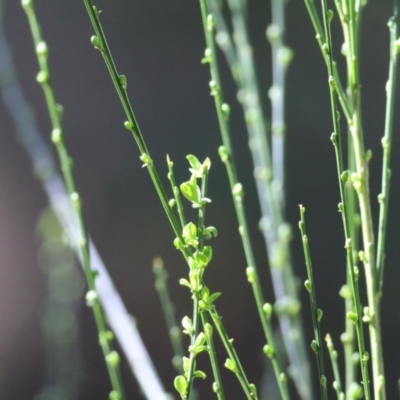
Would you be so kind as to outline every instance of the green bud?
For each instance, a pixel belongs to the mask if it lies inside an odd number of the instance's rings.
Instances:
[[[270,359],[274,358],[275,354],[274,350],[272,346],[268,344],[267,344],[263,347],[263,351],[266,356]]]
[[[228,358],[225,363],[224,366],[229,370],[235,373],[238,373],[238,369],[235,362],[232,359]]]
[[[130,131],[133,131],[133,127],[134,128],[132,123],[129,121],[125,121],[124,124],[125,128]]]
[[[121,397],[120,393],[114,390],[110,392],[109,396],[109,400],[121,400],[122,397]]]
[[[243,187],[241,183],[236,183],[233,188],[232,191],[232,192],[235,197],[242,198],[243,196]]]
[[[255,268],[250,266],[246,268],[246,272],[247,278],[249,283],[253,284],[255,281],[256,277],[256,273]]]
[[[266,32],[266,36],[268,40],[271,44],[273,44],[277,42],[281,39],[281,31],[280,27],[276,24],[272,24],[268,26]]]
[[[304,283],[304,285],[306,289],[310,294],[312,290],[312,285],[310,281],[308,280],[307,279]]]
[[[208,31],[212,31],[214,27],[215,21],[215,19],[213,15],[211,14],[210,13],[207,17],[207,29]]]
[[[170,199],[168,203],[171,209],[172,208],[176,205],[176,203],[175,199]]]
[[[222,104],[221,109],[223,116],[226,122],[227,121],[228,121],[230,114],[230,107],[227,103],[223,103],[225,104]]]
[[[119,78],[118,79],[120,84],[124,90],[127,88],[127,79],[125,75],[119,75]]]
[[[57,144],[61,143],[62,139],[62,130],[60,128],[57,128],[53,129],[51,136],[52,142],[55,144]]]
[[[120,359],[119,354],[115,351],[111,351],[106,357],[106,362],[111,366],[115,368],[116,367],[119,365]]]
[[[323,311],[321,309],[317,309],[316,317],[318,322],[320,322],[323,316]]]
[[[94,290],[89,290],[86,294],[86,302],[87,306],[92,307],[98,300],[98,295],[96,291]]]
[[[265,303],[263,307],[263,310],[265,314],[267,319],[270,319],[272,315],[273,307],[270,303]]]
[[[348,319],[352,321],[352,322],[356,324],[358,320],[357,314],[354,312],[348,312],[346,315]]]
[[[327,9],[326,19],[327,17],[327,22],[330,23],[331,23],[332,20],[334,16],[334,12],[330,9],[328,11]]]
[[[48,48],[46,42],[42,41],[41,42],[40,41],[36,47],[36,52],[39,57],[46,57],[48,53]]]
[[[21,3],[22,6],[26,12],[31,11],[31,10],[33,6],[33,0],[22,0]]]
[[[48,83],[49,79],[49,74],[45,71],[40,71],[37,75],[36,79],[38,83],[43,85],[44,84]]]
[[[103,51],[103,48],[101,39],[97,36],[93,35],[91,38],[91,42],[94,47],[100,51]]]
[[[315,340],[314,339],[311,343],[311,348],[317,355],[319,350],[319,345],[317,341]]]
[[[225,163],[229,160],[229,153],[226,147],[225,146],[221,146],[218,148],[218,152],[222,162]]]
[[[277,63],[283,67],[287,68],[290,64],[293,58],[293,52],[290,48],[286,46],[283,46],[279,48],[277,54]]]

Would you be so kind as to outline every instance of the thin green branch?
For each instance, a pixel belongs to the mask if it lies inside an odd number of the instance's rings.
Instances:
[[[340,375],[338,361],[338,354],[334,347],[331,337],[328,333],[325,337],[325,339],[330,357],[331,362],[334,376],[333,388],[334,388],[337,396],[337,400],[345,400],[345,395],[342,390],[342,387]]]
[[[308,238],[306,234],[305,212],[305,208],[300,205],[300,214],[301,220],[299,223],[299,228],[301,233],[304,253],[307,271],[307,276],[308,278],[305,283],[305,286],[309,294],[311,309],[312,319],[314,334],[314,339],[311,344],[311,348],[316,354],[319,377],[319,385],[322,399],[326,400],[328,399],[327,386],[327,379],[325,375],[324,369],[323,346],[320,323],[323,314],[322,310],[317,307],[316,296],[316,291],[309,248],[308,242]]]
[[[382,293],[383,276],[385,255],[385,248],[387,225],[388,208],[389,202],[390,181],[391,169],[390,171],[391,148],[393,129],[393,123],[395,100],[395,94],[399,48],[399,44],[397,36],[398,26],[398,8],[397,1],[395,1],[395,10],[394,15],[390,20],[388,24],[390,32],[390,52],[389,75],[386,90],[387,95],[385,121],[384,135],[382,139],[383,153],[381,188],[381,192],[378,198],[380,205],[377,246],[377,270],[378,292]]]
[[[175,234],[183,244],[184,242],[182,238],[178,222],[168,202],[168,199],[156,169],[151,158],[130,103],[127,93],[127,86],[125,76],[118,73],[114,62],[103,30],[99,18],[100,11],[93,5],[91,0],[83,0],[88,14],[96,34],[91,40],[93,45],[100,51],[103,57],[126,115],[127,119],[124,126],[132,133],[141,154],[141,159],[147,168],[163,207]]]
[[[226,368],[230,370],[235,373],[241,385],[248,400],[254,400],[258,399],[257,394],[255,390],[255,386],[249,382],[235,350],[233,346],[232,341],[227,334],[219,316],[214,306],[213,306],[208,309],[208,313],[209,313],[217,329],[222,340],[224,346],[229,356],[229,358],[225,364]]]
[[[89,291],[86,296],[87,304],[92,308],[99,336],[99,340],[107,368],[113,391],[110,394],[110,399],[115,400],[120,400],[125,398],[124,392],[119,369],[119,354],[113,349],[111,344],[112,334],[107,328],[102,307],[96,289],[96,275],[92,269],[89,251],[88,238],[82,214],[80,197],[76,189],[72,171],[72,162],[65,145],[62,125],[61,120],[61,107],[56,101],[50,78],[50,72],[48,64],[48,50],[46,42],[42,38],[40,26],[37,20],[34,8],[33,0],[23,0],[22,5],[27,15],[36,50],[40,70],[37,76],[37,80],[43,89],[52,125],[52,140],[56,147],[70,200],[78,222],[79,230],[79,242],[75,244],[80,248],[87,283]]]

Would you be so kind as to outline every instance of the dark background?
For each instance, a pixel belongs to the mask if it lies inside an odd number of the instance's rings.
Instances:
[[[157,254],[163,257],[170,274],[169,284],[179,317],[191,313],[189,292],[177,283],[188,272],[181,256],[172,246],[173,235],[145,169],[141,168],[138,151],[132,137],[123,127],[125,117],[100,55],[90,44],[92,29],[82,2],[36,0],[36,8],[50,52],[50,65],[57,99],[65,108],[65,128],[68,147],[74,160],[77,185],[84,202],[84,212],[89,230],[129,310],[136,317],[141,334],[167,388],[171,390],[175,373],[170,365],[171,351],[158,298],[153,285],[152,260]],[[178,183],[188,178],[186,154],[196,154],[201,160],[208,156],[213,162],[208,196],[213,200],[207,211],[207,223],[217,227],[220,236],[213,241],[214,259],[207,271],[206,280],[213,291],[223,291],[217,304],[229,334],[233,337],[250,380],[258,384],[263,370],[261,350],[263,339],[250,288],[245,277],[245,263],[224,168],[217,154],[220,138],[212,99],[208,93],[209,69],[200,63],[205,48],[198,2],[178,0],[96,1],[102,11],[102,22],[119,71],[127,76],[129,95],[146,141],[161,175],[166,176],[165,156],[167,152],[175,162]],[[345,279],[343,237],[337,206],[339,199],[333,149],[329,137],[332,129],[325,68],[303,2],[296,0],[288,3],[287,42],[296,54],[288,75],[287,213],[295,234],[293,246],[296,273],[304,280],[305,270],[297,226],[299,202],[308,209],[308,230],[317,284],[319,306],[324,310],[323,333],[331,332],[340,352],[339,336],[343,329],[344,311],[338,292]],[[33,238],[38,215],[46,205],[45,195],[33,175],[30,162],[15,137],[15,128],[4,107],[0,106],[0,399],[32,399],[44,382],[44,342],[41,335],[37,310],[46,294],[46,280],[37,265],[38,241]],[[386,24],[391,14],[391,1],[370,1],[365,10],[361,49],[362,65],[361,75],[366,145],[374,154],[371,164],[371,192],[374,200],[380,189],[381,153],[380,141],[383,131],[388,52],[388,32]],[[391,212],[383,303],[383,336],[389,399],[394,397],[400,371],[398,339],[399,323],[399,191],[398,177],[400,144],[397,115],[393,144]],[[43,134],[49,137],[50,125],[41,90],[34,80],[38,69],[27,21],[19,1],[7,0],[5,12],[6,27],[21,84],[36,113]],[[231,124],[240,177],[246,188],[246,205],[267,301],[273,301],[262,236],[258,230],[259,208],[254,186],[245,130],[240,107],[235,103],[235,90],[224,62],[222,62],[226,97],[233,107]],[[84,372],[81,399],[106,399],[109,387],[90,311],[83,306],[81,344]],[[268,116],[267,91],[270,85],[270,49],[263,34],[270,19],[269,2],[254,0],[250,2],[251,33]],[[129,400],[139,398],[134,380],[128,371],[124,375]],[[230,374],[224,373],[229,383],[227,398],[243,398]],[[303,301],[308,334],[311,341],[308,299],[303,290]],[[339,60],[341,36],[336,34]],[[377,215],[377,202],[373,201],[375,220]]]

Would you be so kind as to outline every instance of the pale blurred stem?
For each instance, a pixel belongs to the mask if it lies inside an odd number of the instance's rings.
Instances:
[[[377,273],[375,259],[375,252],[374,237],[369,188],[369,177],[368,162],[365,151],[363,133],[361,121],[361,100],[359,76],[358,31],[360,11],[355,9],[355,4],[350,2],[347,9],[348,25],[347,23],[348,35],[348,45],[349,59],[348,68],[350,101],[352,102],[352,108],[353,112],[351,117],[348,121],[350,130],[353,140],[356,168],[356,175],[352,178],[354,186],[357,192],[360,210],[361,222],[361,227],[365,257],[364,265],[366,280],[369,314],[371,319],[369,327],[374,393],[375,400],[383,400],[386,398],[384,381],[384,370],[383,361],[379,303]]]
[[[336,392],[337,398],[339,400],[344,400],[344,394],[342,390],[342,387],[340,374],[338,362],[338,354],[334,347],[332,340],[330,335],[328,334],[325,338],[332,366],[334,376],[334,380],[335,384],[334,388]]]
[[[326,0],[321,0],[324,20],[324,28],[326,40],[324,48],[324,56],[326,60],[328,69],[331,108],[334,131],[331,138],[334,145],[341,201],[339,205],[339,210],[342,214],[345,238],[345,244],[347,259],[347,265],[354,267],[348,268],[350,276],[353,299],[355,310],[354,309],[355,318],[352,319],[356,326],[356,331],[360,357],[362,377],[364,384],[364,392],[366,400],[371,400],[369,384],[369,376],[367,363],[369,357],[365,350],[365,343],[364,339],[361,304],[353,255],[351,236],[349,220],[352,216],[349,215],[349,207],[346,196],[345,187],[345,182],[350,179],[349,173],[343,173],[343,164],[341,138],[339,119],[340,117],[338,110],[337,97],[337,91],[333,74],[332,43],[330,28],[330,22]]]
[[[350,236],[352,240],[353,259],[355,263],[358,258],[358,254],[359,242],[358,238],[360,225],[359,220],[357,197],[355,190],[350,181],[345,186],[350,218],[349,223]],[[347,318],[345,318],[346,336],[346,343],[344,344],[345,364],[346,392],[352,383],[356,381],[357,372],[356,371],[356,364],[354,363],[353,356],[355,349],[355,325]],[[341,21],[344,38],[344,43],[349,43],[349,36],[347,18],[347,4],[341,5],[339,0],[335,0],[336,7]],[[348,169],[351,173],[356,171],[356,166],[353,139],[349,128],[347,135],[348,153]],[[346,315],[354,309],[353,296],[345,300]],[[347,285],[351,289],[351,278],[349,268],[353,267],[347,263]],[[351,59],[350,52],[347,50],[346,55],[347,70],[351,69]],[[351,86],[349,73],[347,79],[347,87]],[[350,97],[348,100],[349,104],[352,104]]]
[[[175,309],[170,297],[167,285],[168,274],[163,265],[163,260],[159,258],[155,258],[153,261],[153,271],[156,277],[155,286],[160,298],[160,301],[164,315],[168,331],[174,354],[173,365],[179,373],[183,373],[182,363],[182,359],[184,355],[181,330],[176,320]],[[179,359],[179,365],[177,361],[175,361]]]
[[[214,26],[212,18],[208,12],[205,0],[200,0],[201,11],[207,47],[209,51],[209,62],[212,81],[214,85],[211,89],[213,93],[221,133],[225,152],[223,160],[226,166],[230,185],[232,191],[235,208],[239,225],[239,231],[241,236],[248,268],[251,268],[252,274],[252,286],[259,315],[263,328],[266,339],[272,347],[274,344],[273,334],[264,312],[263,313],[264,297],[262,291],[250,238],[247,221],[243,205],[243,189],[237,178],[233,156],[227,115],[223,113],[223,105],[227,106],[223,101],[222,89],[218,69],[216,50],[213,35]],[[278,358],[274,362],[275,366],[274,369],[277,381],[281,390],[281,394],[284,399],[288,399],[288,392],[285,384],[280,384],[280,376],[282,369],[278,363]]]
[[[396,40],[397,40],[398,8],[397,2],[395,2],[395,8],[394,15],[389,22],[390,38],[390,52],[389,75],[386,90],[387,95],[384,137],[382,138],[383,154],[381,188],[381,192],[378,198],[380,205],[378,233],[377,248],[377,259],[378,289],[380,297],[382,294],[383,274],[384,270],[385,250],[385,244],[387,225],[388,206],[389,202],[390,178],[391,173],[390,166],[394,111],[397,68],[398,50]]]
[[[249,144],[253,159],[255,176],[262,214],[263,233],[265,238],[275,293],[277,301],[289,295],[294,301],[298,301],[298,291],[292,269],[288,241],[282,238],[278,232],[280,228],[286,226],[284,215],[284,195],[283,191],[284,179],[283,156],[284,150],[283,131],[278,127],[282,124],[275,123],[274,128],[275,135],[273,140],[280,153],[275,152],[274,160],[278,161],[273,185],[273,169],[271,163],[271,152],[268,140],[268,130],[261,107],[259,90],[251,48],[247,33],[246,9],[244,4],[235,0],[230,0],[229,5],[231,9],[234,34],[234,45],[223,15],[218,5],[213,1],[208,1],[210,9],[216,18],[216,40],[224,53],[234,79],[242,96],[241,101],[245,115],[245,120],[249,137]],[[297,339],[293,340],[283,335],[285,345],[291,365],[291,374],[303,399],[311,398],[309,367],[300,315],[290,316],[282,313],[278,317],[282,332],[292,331],[297,333]],[[284,73],[284,67],[280,67],[278,74]],[[277,260],[280,256],[281,264],[277,265]],[[279,113],[284,110],[280,108]]]
[[[272,25],[277,28],[277,37],[271,42],[272,52],[272,91],[277,90],[277,96],[271,95],[271,102],[272,113],[271,122],[272,146],[272,155],[273,177],[274,182],[278,183],[280,187],[280,196],[279,200],[282,208],[284,204],[285,194],[285,164],[284,162],[285,150],[285,86],[286,65],[279,57],[279,53],[284,47],[285,23],[285,9],[286,1],[280,0],[271,0],[272,21]]]
[[[50,72],[47,60],[47,46],[42,37],[41,30],[34,11],[33,1],[22,3],[28,17],[30,27],[34,42],[39,64],[40,70],[38,77],[41,77],[38,82],[42,85],[53,129],[52,138],[57,150],[65,182],[70,199],[72,207],[76,215],[78,222],[80,238],[76,246],[80,248],[88,288],[90,292],[96,293],[95,275],[92,270],[91,265],[88,242],[88,238],[83,219],[79,195],[76,190],[75,184],[72,172],[72,162],[68,154],[64,141],[63,130],[61,122],[61,113],[50,82]],[[101,304],[97,297],[93,299],[92,308],[99,336],[99,340],[107,368],[113,391],[123,399],[125,398],[119,370],[118,363],[109,362],[108,358],[113,351],[112,347],[107,337],[107,328]]]
[[[305,208],[300,204],[300,215],[301,219],[299,223],[299,226],[302,238],[303,249],[307,272],[308,281],[306,287],[309,294],[314,334],[314,342],[317,346],[313,350],[316,354],[319,377],[319,385],[322,399],[326,400],[328,399],[327,384],[324,368],[323,345],[320,326],[320,322],[322,315],[322,311],[318,309],[316,299],[316,290],[314,281],[312,264],[311,259],[308,242],[308,238],[306,234]],[[320,312],[321,316],[319,317]]]
[[[212,319],[221,339],[230,359],[233,361],[236,367],[236,371],[234,371],[241,385],[248,400],[256,400],[257,396],[253,394],[250,390],[249,385],[250,385],[242,366],[228,335],[227,334],[223,325],[221,322],[221,318],[216,311],[214,306],[212,306],[207,310]]]

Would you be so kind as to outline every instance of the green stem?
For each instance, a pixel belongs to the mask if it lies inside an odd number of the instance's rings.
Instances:
[[[92,37],[92,44],[101,52],[125,112],[127,119],[124,126],[132,133],[141,154],[141,158],[147,167],[151,178],[163,207],[175,234],[179,239],[183,246],[184,242],[178,222],[171,208],[168,203],[168,199],[156,169],[151,158],[130,103],[126,89],[126,81],[125,77],[119,74],[115,65],[103,30],[99,18],[99,11],[93,5],[91,0],[83,0],[88,14],[95,32],[96,36]]]
[[[313,274],[311,258],[309,249],[308,240],[306,233],[305,212],[305,208],[300,205],[300,211],[301,221],[299,222],[299,226],[302,237],[303,248],[305,259],[308,279],[305,283],[306,288],[309,293],[314,333],[314,340],[311,345],[312,349],[316,353],[319,376],[319,383],[322,399],[326,400],[328,399],[327,388],[327,381],[324,370],[324,364],[322,340],[320,325],[320,321],[322,317],[322,310],[317,308],[316,296],[316,292]]]
[[[325,338],[325,339],[329,353],[333,371],[334,377],[334,379],[333,386],[336,392],[337,398],[339,400],[344,400],[345,396],[342,390],[342,387],[340,375],[338,361],[338,354],[334,347],[331,337],[328,333]]]
[[[61,113],[60,106],[56,101],[54,93],[50,81],[50,72],[47,61],[48,53],[48,49],[46,44],[43,40],[40,27],[34,9],[33,0],[23,0],[22,3],[27,15],[35,46],[40,69],[37,79],[42,86],[44,93],[52,125],[52,140],[56,147],[60,161],[65,182],[72,206],[77,219],[80,239],[77,245],[80,249],[87,283],[89,290],[87,296],[88,303],[92,308],[99,336],[99,340],[106,363],[109,376],[113,390],[109,397],[113,399],[123,399],[125,398],[119,370],[119,355],[112,348],[110,341],[110,335],[107,328],[101,304],[97,296],[95,280],[96,276],[92,270],[91,265],[88,242],[88,238],[83,219],[79,194],[77,193],[72,172],[72,163],[65,146],[63,130],[61,122]]]
[[[220,337],[227,352],[231,361],[233,362],[234,368],[233,372],[235,373],[245,393],[248,400],[254,400],[258,399],[257,395],[252,389],[251,385],[250,385],[242,366],[230,339],[227,334],[224,327],[221,322],[221,318],[216,311],[214,305],[208,309],[208,311],[216,327]]]
[[[202,325],[203,325],[207,340],[208,352],[213,373],[215,381],[213,387],[214,391],[217,395],[218,400],[225,400],[225,396],[223,388],[221,376],[215,349],[214,342],[212,336],[213,331],[212,327],[209,323],[208,316],[205,312],[201,312]]]
[[[378,198],[380,205],[378,233],[377,246],[377,257],[378,291],[382,292],[383,277],[385,253],[385,248],[387,224],[391,170],[390,169],[391,147],[393,128],[393,122],[395,99],[395,95],[397,68],[398,52],[399,54],[397,39],[397,29],[398,19],[397,1],[395,1],[395,10],[394,15],[391,19],[388,24],[390,32],[390,52],[389,75],[386,90],[387,95],[385,121],[384,137],[382,138],[383,154],[381,187],[381,192]]]

